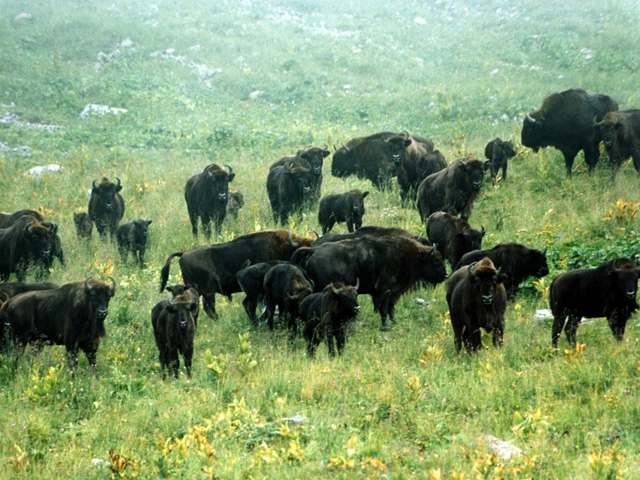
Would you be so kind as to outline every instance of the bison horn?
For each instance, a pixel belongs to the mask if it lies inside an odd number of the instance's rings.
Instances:
[[[593,124],[594,126],[598,124],[597,118],[597,114],[596,116],[594,116],[593,120]]]
[[[111,281],[112,285],[112,294],[115,293],[116,283],[114,278],[110,276],[108,277]]]
[[[355,286],[355,290],[358,291],[360,284],[360,280],[358,276],[357,278],[356,284]]]
[[[532,123],[536,123],[536,120],[527,112],[526,116],[526,120],[527,120]]]
[[[542,255],[545,256],[546,256],[546,255],[548,248],[549,247],[545,247],[543,251],[542,250]]]
[[[94,180],[92,183],[92,185],[93,189],[97,189],[96,182],[98,180]]]
[[[121,186],[121,182],[119,178],[117,177],[116,176],[117,183],[116,187],[120,187]]]
[[[337,294],[339,293],[338,289],[336,289],[332,281],[330,284],[331,289],[333,293]]]
[[[341,144],[342,146],[346,151],[347,152],[349,152],[350,151],[348,147],[343,143]]]
[[[88,291],[91,291],[92,287],[90,285],[89,287],[88,281],[93,277],[91,276],[90,276],[86,278],[84,282],[85,289]]]
[[[228,169],[228,173],[230,174],[233,173],[232,167],[230,165],[226,164],[224,166]]]
[[[292,237],[292,231],[290,230],[288,238],[288,242],[289,246],[294,248],[295,249],[299,248],[300,247],[300,243],[294,243]]]
[[[478,262],[474,262],[469,265],[467,270],[470,277],[475,275],[473,271],[472,272],[472,267],[476,266]]]
[[[405,139],[409,138],[410,136],[410,135],[406,130],[401,132],[404,134],[405,134]]]

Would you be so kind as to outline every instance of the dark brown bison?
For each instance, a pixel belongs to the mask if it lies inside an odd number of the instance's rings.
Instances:
[[[498,273],[490,259],[484,258],[478,262],[455,271],[448,280],[446,286],[446,298],[449,308],[454,335],[454,342],[458,353],[464,345],[466,353],[472,353],[482,348],[481,333],[480,328],[484,329],[489,333],[493,332],[493,346],[501,346],[503,342],[504,326],[504,316],[506,309],[506,293],[503,285],[506,275]]]
[[[210,241],[211,231],[211,222],[213,221],[216,233],[220,233],[222,223],[226,215],[228,199],[228,187],[235,177],[231,167],[225,164],[226,170],[215,164],[206,166],[203,172],[190,177],[185,186],[185,199],[192,228],[192,235],[197,238],[198,230],[198,219],[202,223],[202,227],[206,240]]]
[[[58,288],[58,284],[51,282],[36,282],[32,283],[14,282],[8,282],[6,283],[0,283],[0,301],[9,299],[17,295],[31,291],[46,290]]]
[[[243,306],[253,325],[256,329],[260,326],[256,314],[256,309],[259,302],[263,299],[265,294],[264,285],[264,278],[268,271],[273,267],[279,264],[286,263],[285,261],[274,261],[264,262],[252,265],[247,260],[236,276],[237,281],[241,289],[245,294],[245,298],[243,301]]]
[[[165,291],[171,293],[173,299],[189,290],[193,296],[197,299],[197,307],[193,313],[194,318],[196,326],[197,327],[199,312],[199,300],[200,296],[196,288],[189,285],[179,284],[174,284],[165,288]]]
[[[131,253],[140,268],[144,268],[144,256],[146,251],[146,247],[148,234],[148,227],[153,221],[140,219],[120,225],[116,231],[116,235],[119,252],[125,263],[129,253]]]
[[[640,109],[629,110],[610,112],[606,113],[600,123],[593,123],[597,138],[601,138],[607,150],[612,168],[611,181],[614,181],[618,170],[623,161],[631,156],[636,171],[640,174]]]
[[[472,228],[467,221],[461,219],[453,215],[442,212],[435,212],[427,218],[426,230],[428,239],[449,262],[453,271],[456,267],[460,259],[465,253],[480,249],[485,232],[484,226],[479,231]]]
[[[112,241],[115,241],[115,232],[125,212],[125,205],[124,200],[120,193],[122,188],[120,179],[116,177],[117,183],[113,183],[104,176],[98,185],[95,179],[92,184],[92,188],[88,208],[88,213],[96,228],[102,240],[105,241],[108,233]]]
[[[508,298],[512,298],[517,294],[520,284],[529,277],[541,278],[549,274],[546,256],[546,249],[542,251],[535,249],[529,248],[523,245],[515,243],[501,243],[490,249],[473,251],[466,254],[461,258],[456,268],[457,269],[475,262],[480,261],[483,257],[488,257],[499,271],[507,276],[504,283]]]
[[[364,199],[370,193],[367,191],[363,192],[357,189],[341,194],[331,194],[322,198],[319,205],[318,220],[322,228],[323,235],[331,230],[335,224],[345,222],[350,233],[362,226],[362,218],[365,212]]]
[[[417,177],[420,179],[415,187],[414,200],[417,194],[417,190],[423,179],[434,173],[441,171],[447,167],[447,163],[444,156],[439,149],[423,155],[418,159],[417,166]]]
[[[454,215],[460,215],[463,220],[468,220],[471,214],[473,204],[483,183],[484,169],[483,163],[476,156],[470,156],[453,161],[447,168],[424,178],[418,189],[418,209],[423,222],[434,212],[441,211]]]
[[[2,306],[6,321],[10,326],[12,340],[16,346],[16,358],[21,354],[28,343],[62,345],[66,347],[68,362],[73,374],[78,362],[78,350],[83,350],[91,366],[95,371],[97,351],[101,337],[105,336],[104,322],[108,312],[108,305],[115,292],[115,280],[110,277],[111,285],[89,277],[83,281],[68,283],[54,289],[27,292],[14,297]]]
[[[414,203],[419,184],[426,176],[421,168],[419,163],[421,158],[434,152],[434,145],[432,141],[423,137],[416,135],[410,135],[406,131],[386,139],[386,142],[392,146],[392,158],[395,166],[402,203],[403,206],[408,202]]]
[[[86,212],[80,212],[78,213],[74,213],[73,216],[78,241],[83,241],[90,240],[92,236],[93,227],[93,223],[88,213]]]
[[[391,236],[392,237],[405,237],[416,241],[426,246],[432,246],[428,239],[420,234],[416,234],[400,228],[391,227],[369,226],[363,226],[351,233],[339,234],[324,234],[313,241],[312,247],[316,247],[329,242],[334,242],[349,239],[359,238],[364,236],[383,237]]]
[[[342,178],[352,175],[357,175],[359,179],[369,179],[376,188],[387,189],[391,187],[391,178],[397,174],[393,160],[393,148],[386,140],[396,134],[389,132],[379,132],[365,137],[357,137],[352,139],[340,148],[335,150],[332,159],[331,172],[333,176]]]
[[[28,267],[37,266],[44,270],[50,267],[54,253],[62,252],[57,237],[57,226],[48,222],[41,222],[31,215],[19,217],[9,228],[0,229],[0,279],[7,282],[11,273],[15,273],[18,282],[23,282]],[[53,249],[60,249],[59,252]]]
[[[199,308],[199,301],[198,296],[193,294],[192,289],[187,289],[180,294],[170,299],[166,299],[159,302],[154,306],[151,313],[152,325],[155,339],[159,352],[159,360],[161,367],[163,379],[166,377],[165,368],[173,373],[174,378],[178,378],[179,370],[179,352],[183,355],[184,362],[188,377],[191,377],[192,358],[194,349],[194,340],[197,324],[196,314]]]
[[[232,294],[241,291],[236,276],[247,260],[252,264],[274,260],[289,260],[297,248],[311,245],[312,240],[291,233],[285,230],[267,230],[244,235],[228,242],[217,244],[200,246],[193,249],[181,252],[176,252],[169,255],[161,271],[161,292],[165,289],[168,279],[171,261],[174,257],[178,257],[184,283],[195,287],[202,297],[204,311],[212,318],[218,318],[215,309],[215,294],[220,293],[231,298]]]
[[[314,172],[310,169],[292,162],[284,166],[279,166],[272,169],[269,173],[267,179],[267,190],[269,199],[273,214],[274,222],[284,225],[288,224],[288,219],[291,214],[300,214],[305,206],[310,204],[315,193],[314,188]]]
[[[606,317],[614,337],[620,342],[623,338],[626,324],[631,314],[639,308],[636,298],[639,271],[635,264],[627,258],[619,258],[606,262],[595,268],[573,269],[561,274],[552,281],[549,299],[554,319],[552,330],[552,345],[556,347],[563,327],[568,341],[572,346],[576,346],[576,333],[582,317],[591,318]]]
[[[298,150],[295,156],[288,156],[282,157],[270,166],[270,170],[279,166],[285,166],[291,164],[298,165],[306,169],[310,169],[313,174],[312,181],[312,193],[310,197],[310,203],[315,204],[320,199],[323,176],[322,173],[323,161],[331,152],[325,147],[317,147],[311,146]]]
[[[44,219],[42,215],[38,212],[34,210],[28,209],[23,209],[12,213],[0,213],[0,229],[8,228],[17,220],[22,217],[28,215],[34,217],[38,221],[43,221]]]
[[[504,141],[498,137],[488,143],[485,148],[485,156],[488,162],[486,167],[490,170],[492,182],[495,186],[498,172],[502,169],[502,180],[506,182],[507,176],[508,160],[516,155],[516,152],[511,141]]]
[[[609,96],[601,94],[589,94],[581,89],[572,89],[557,93],[553,93],[545,98],[541,107],[527,114],[524,120],[521,135],[521,144],[532,149],[536,152],[542,147],[552,146],[561,151],[564,157],[567,176],[571,176],[574,159],[579,151],[583,149],[586,164],[591,173],[598,162],[600,136],[595,134],[593,127],[593,120],[600,122],[607,112],[619,110],[617,102]]]
[[[242,192],[239,190],[229,190],[228,195],[227,214],[231,215],[235,219],[237,219],[239,211],[244,205],[244,200]]]
[[[394,308],[397,301],[404,293],[420,284],[438,284],[446,279],[446,270],[442,257],[436,250],[405,237],[393,236],[377,237],[363,236],[358,238],[326,243],[314,248],[302,250],[300,255],[296,254],[296,261],[303,267],[314,282],[316,290],[320,290],[331,283],[354,284],[360,279],[359,294],[370,294],[376,311],[381,315],[383,329],[387,329],[387,317],[395,324]]]
[[[264,278],[265,304],[265,314],[270,331],[274,329],[274,316],[277,307],[280,317],[287,320],[287,326],[289,330],[292,344],[297,332],[297,325],[296,321],[299,315],[299,304],[304,298],[313,293],[314,287],[312,282],[310,282],[305,273],[300,267],[287,263],[273,266],[266,274]]]
[[[359,285],[354,286],[331,283],[324,288],[322,292],[309,295],[298,305],[303,325],[303,333],[307,346],[307,353],[309,358],[313,358],[318,345],[323,341],[327,343],[329,357],[335,357],[334,338],[338,350],[338,354],[342,355],[346,341],[346,336],[349,325],[360,310],[357,299]]]

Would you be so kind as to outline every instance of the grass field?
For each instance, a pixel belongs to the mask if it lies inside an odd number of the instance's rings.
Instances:
[[[548,307],[548,286],[558,273],[621,256],[638,259],[638,175],[628,161],[610,185],[610,167],[604,158],[590,177],[580,154],[571,179],[565,178],[563,156],[553,148],[534,153],[520,145],[521,119],[550,93],[576,87],[613,96],[623,109],[640,107],[637,75],[640,64],[639,3],[629,0],[596,2],[452,1],[417,2],[255,1],[15,1],[0,0],[0,197],[0,211],[37,208],[59,226],[67,264],[54,263],[50,279],[60,283],[113,275],[118,283],[98,355],[98,378],[93,377],[84,357],[73,380],[64,364],[64,348],[50,346],[22,358],[15,372],[9,357],[0,357],[0,475],[4,478],[511,478],[640,478],[639,315],[630,318],[624,342],[616,343],[604,318],[581,326],[576,349],[561,338],[558,351],[551,348],[550,326],[533,320],[536,310]],[[514,140],[519,152],[509,166],[509,180],[493,187],[487,178],[469,223],[487,228],[483,248],[509,240],[546,250],[551,273],[540,281],[527,281],[507,311],[504,347],[469,356],[456,354],[443,285],[406,294],[396,308],[397,326],[384,333],[368,296],[360,297],[361,310],[342,357],[330,361],[322,345],[314,362],[307,359],[302,339],[290,351],[284,331],[252,330],[238,294],[230,301],[217,295],[218,321],[200,315],[192,379],[162,380],[150,320],[151,307],[166,296],[158,292],[160,270],[168,254],[205,243],[192,238],[183,193],[185,181],[211,163],[231,165],[238,176],[229,187],[242,189],[246,203],[237,220],[226,219],[218,243],[252,231],[275,228],[264,185],[270,162],[310,144],[338,146],[353,137],[383,130],[407,131],[429,137],[450,161],[467,154],[482,155],[486,143],[497,136]],[[115,247],[95,238],[88,244],[77,243],[71,213],[87,209],[90,182],[103,175],[121,178],[126,206],[125,221],[151,218],[146,270],[120,261]],[[417,210],[401,208],[398,189],[381,193],[364,180],[331,178],[329,156],[324,167],[323,195],[358,188],[368,191],[364,224],[400,227],[424,233]],[[505,460],[494,453],[483,436],[492,435],[521,448],[524,453]],[[319,230],[317,212],[308,211],[285,227],[305,236]],[[53,163],[63,166],[62,173],[31,180],[22,174],[32,167]],[[125,113],[79,117],[87,103],[125,109]],[[176,261],[171,281],[179,280]]]

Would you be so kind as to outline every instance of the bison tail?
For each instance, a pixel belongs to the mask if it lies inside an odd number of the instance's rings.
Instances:
[[[175,257],[181,257],[185,252],[174,252],[168,256],[162,269],[161,270],[161,275],[160,294],[164,291],[167,284],[170,268],[171,260]]]

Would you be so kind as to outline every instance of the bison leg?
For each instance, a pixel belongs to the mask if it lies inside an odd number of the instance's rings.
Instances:
[[[346,325],[342,325],[335,329],[334,328],[334,333],[336,340],[338,354],[341,355],[343,354],[346,341]]]
[[[561,333],[565,325],[566,316],[562,315],[554,315],[554,321],[552,327],[552,344],[553,348],[557,348],[558,341]]]
[[[496,347],[502,347],[503,345],[503,340],[504,326],[502,325],[503,326],[498,326],[494,328],[492,335],[492,342],[495,348]]]
[[[620,316],[615,315],[607,318],[612,332],[617,341],[622,341],[623,338],[626,326],[627,319]]]
[[[146,247],[145,245],[141,245],[138,251],[138,261],[140,269],[144,269],[144,256],[146,252]]]
[[[320,330],[315,322],[316,319],[310,319],[305,323],[303,331],[303,335],[306,341],[307,347],[307,354],[308,358],[314,358],[317,347],[320,343],[322,339]]]
[[[378,304],[378,310],[381,316],[382,321],[382,325],[381,330],[386,331],[390,330],[387,321],[387,316],[389,316],[390,310],[390,302],[391,292],[388,290],[384,292]],[[391,306],[391,318],[392,322],[395,322],[393,315],[393,306]]]
[[[201,219],[202,227],[205,238],[208,243],[210,241],[211,233],[211,219],[209,216],[203,215],[202,214]]]
[[[253,325],[256,330],[259,328],[258,320],[256,315],[257,303],[257,298],[254,298],[248,295],[246,295],[243,301],[243,306]]]
[[[568,341],[571,345],[575,347],[576,343],[576,333],[578,328],[580,324],[580,316],[570,315],[568,319],[565,327],[565,331],[566,337]]]
[[[187,373],[187,377],[191,379],[192,358],[193,354],[193,350],[192,349],[188,349],[183,352],[183,358],[185,366]]]
[[[326,341],[328,349],[328,354],[330,358],[334,358],[335,356],[334,337],[337,341],[337,338],[333,329],[325,325],[323,329],[324,331],[324,337]]]
[[[454,313],[450,313],[452,326],[454,335],[454,342],[457,352],[460,353],[462,346],[462,340],[463,328],[459,321],[457,321],[457,317]]]
[[[159,348],[159,362],[161,367],[162,379],[165,380],[166,378],[166,369],[167,371],[169,366],[168,362],[166,350],[165,348]]]
[[[180,364],[177,349],[174,347],[168,349],[167,358],[169,369],[173,374],[174,378],[178,378],[179,374],[179,368]]]
[[[475,329],[468,328],[463,332],[465,346],[467,353],[474,353],[482,348],[481,331],[479,327]]]
[[[210,294],[202,294],[203,306],[204,311],[208,316],[214,320],[218,320],[218,315],[215,310],[215,292]]]
[[[569,179],[572,175],[572,169],[575,158],[576,154],[577,156],[577,151],[562,151],[563,155],[565,159],[565,164],[566,174]],[[585,161],[587,160],[586,153],[585,151]],[[590,166],[589,173],[591,172],[591,168]]]

